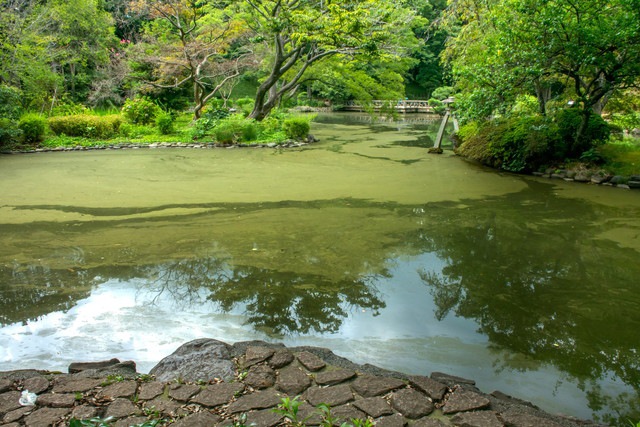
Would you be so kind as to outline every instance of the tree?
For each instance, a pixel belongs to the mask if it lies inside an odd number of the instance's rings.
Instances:
[[[399,57],[409,52],[416,43],[409,26],[415,16],[411,11],[385,0],[243,0],[240,4],[247,13],[247,23],[258,36],[266,56],[265,77],[257,90],[254,107],[249,117],[260,120],[266,117],[284,95],[295,89],[310,68],[326,58],[338,55],[352,56],[358,54],[364,54],[373,57],[388,55]]]
[[[143,41],[137,47],[138,56],[142,62],[148,64],[152,71],[152,76],[146,82],[154,87],[163,89],[176,88],[191,85],[194,105],[194,118],[198,119],[206,103],[218,94],[229,81],[239,76],[241,72],[251,61],[251,51],[246,46],[247,31],[241,20],[237,19],[220,5],[188,0],[168,0],[160,2],[148,0],[130,3],[135,10],[147,9],[150,20],[145,27]]]
[[[539,101],[541,113],[545,113],[548,99],[559,81],[570,82],[565,95],[575,97],[581,111],[582,121],[575,134],[576,141],[583,141],[591,114],[599,114],[607,99],[616,91],[635,85],[640,75],[640,65],[637,60],[640,54],[640,2],[636,0],[610,0],[594,2],[590,0],[495,0],[479,3],[461,0],[450,4],[444,20],[455,35],[448,44],[444,57],[451,65],[457,84],[470,100],[469,106],[478,106],[478,99],[473,98],[474,93],[482,92],[489,101],[482,112],[488,115],[515,100],[514,94],[535,93]]]
[[[50,28],[47,34],[49,41],[49,49],[54,53],[54,60],[53,69],[64,77],[67,89],[71,97],[77,102],[85,99],[95,75],[96,69],[109,63],[109,49],[115,47],[116,43],[112,18],[109,13],[103,10],[98,0],[53,0],[48,3],[48,17],[50,24]]]
[[[52,52],[48,48],[48,38],[43,35],[50,29],[50,23],[47,17],[47,8],[36,0],[10,0],[2,3],[3,10],[0,16],[0,81],[10,86],[20,90],[22,107],[44,108],[44,104],[51,94],[56,91],[60,84],[60,77],[51,70],[50,64],[53,60]]]

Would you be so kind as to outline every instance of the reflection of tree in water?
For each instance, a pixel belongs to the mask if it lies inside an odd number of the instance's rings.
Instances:
[[[222,311],[229,312],[237,306],[244,306],[247,321],[256,328],[277,335],[283,334],[336,332],[352,309],[370,309],[375,315],[385,306],[374,285],[377,276],[346,277],[338,281],[317,275],[273,270],[248,266],[232,266],[225,258],[206,258],[177,261],[153,267],[155,272],[149,275],[156,278],[151,289],[157,297],[167,292],[177,301],[200,304],[203,291],[207,294],[206,298],[219,306]]]
[[[578,379],[587,393],[591,409],[597,412],[607,406],[611,409],[629,411],[630,402],[637,401],[640,388],[640,361],[638,357],[640,321],[638,279],[640,272],[637,252],[632,249],[622,249],[610,242],[592,238],[605,229],[600,223],[606,216],[579,201],[544,196],[544,192],[525,191],[502,198],[491,198],[476,202],[470,201],[465,208],[448,207],[444,226],[434,225],[414,238],[414,243],[436,254],[448,264],[440,271],[421,271],[421,279],[428,285],[437,307],[435,315],[440,321],[450,313],[476,320],[480,330],[493,344],[527,356],[536,361],[549,362]],[[596,381],[612,375],[635,389],[636,395],[613,399],[602,392]],[[609,218],[616,218],[616,212],[607,212]]]
[[[92,278],[85,270],[77,268],[59,269],[53,269],[45,265],[33,264],[27,265],[15,264],[10,266],[0,266],[0,325],[5,325],[17,322],[25,322],[36,319],[44,314],[59,310],[64,311],[68,310],[74,306],[78,300],[88,296],[93,283]],[[67,286],[70,282],[78,285],[73,287]]]

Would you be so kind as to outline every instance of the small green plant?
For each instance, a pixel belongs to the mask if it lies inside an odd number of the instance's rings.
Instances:
[[[111,384],[124,381],[125,379],[123,376],[119,375],[108,375],[105,381],[104,380],[101,384],[103,387]]]
[[[238,419],[233,421],[232,427],[247,427],[256,426],[256,424],[254,423],[247,424],[247,415],[246,413],[242,413],[238,418]]]
[[[149,417],[156,419],[160,418],[161,413],[160,412],[155,406],[152,406],[148,408],[146,406],[143,410],[144,414]]]
[[[129,122],[136,124],[150,124],[154,122],[156,116],[161,112],[160,108],[155,103],[148,99],[143,97],[138,97],[126,100],[122,108],[122,113]]]
[[[75,400],[77,401],[81,401],[84,397],[82,393],[83,392],[75,392],[74,395]]]
[[[104,419],[100,418],[94,418],[79,420],[75,418],[71,418],[69,422],[69,427],[111,427],[111,421],[113,420],[112,416]]]
[[[33,113],[27,113],[20,118],[18,125],[19,128],[22,132],[24,141],[28,143],[38,143],[43,141],[47,125],[47,122],[45,117],[39,114]]]
[[[292,399],[288,397],[281,398],[281,403],[277,407],[273,409],[273,412],[281,415],[291,422],[293,426],[300,427],[304,426],[304,422],[310,418],[310,417],[300,420],[298,417],[298,413],[299,407],[301,403],[299,400],[300,396],[296,396]]]
[[[154,378],[152,375],[146,374],[140,374],[136,376],[136,380],[140,381],[141,382],[150,382],[154,380]]]
[[[174,119],[173,115],[169,112],[162,111],[156,116],[155,121],[157,127],[159,131],[162,135],[166,135],[174,133],[175,129],[174,128]]]
[[[320,424],[321,427],[332,427],[338,424],[339,418],[335,416],[331,413],[331,409],[329,405],[322,403],[316,406],[316,410],[306,417],[302,418],[299,417],[299,406],[301,405],[300,396],[297,396],[292,399],[288,397],[282,398],[280,404],[272,411],[285,417],[292,426],[299,427],[304,427],[307,421],[316,415],[320,416],[322,420]],[[360,419],[352,419],[350,423],[344,422],[339,426],[344,427],[374,427],[373,421],[369,419],[364,420]]]

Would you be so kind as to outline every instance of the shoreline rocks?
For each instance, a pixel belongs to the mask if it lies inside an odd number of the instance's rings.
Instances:
[[[568,182],[576,182],[628,189],[636,189],[640,188],[640,175],[622,176],[609,174],[601,170],[590,170],[585,168],[573,169],[560,169],[548,168],[543,172],[533,172],[532,175],[534,176],[553,179],[561,179]]]
[[[0,154],[10,155],[11,154],[26,154],[41,153],[60,152],[83,151],[110,150],[143,149],[148,148],[152,149],[171,148],[187,148],[200,149],[223,148],[231,149],[232,148],[296,148],[305,146],[320,141],[310,134],[304,141],[300,141],[288,140],[281,143],[244,143],[226,144],[214,142],[187,143],[177,142],[136,143],[124,143],[110,144],[91,146],[77,146],[42,148],[44,147],[21,150],[6,150],[0,151]]]
[[[0,372],[0,425],[13,427],[26,426],[66,426],[71,418],[83,419],[112,417],[113,427],[126,427],[153,419],[160,420],[159,426],[233,426],[240,422],[261,427],[288,425],[282,411],[273,412],[286,399],[296,399],[299,403],[298,419],[307,419],[306,425],[320,425],[323,414],[318,405],[329,404],[332,417],[339,417],[340,423],[354,419],[370,419],[379,427],[409,426],[515,426],[572,427],[597,425],[592,422],[548,414],[534,405],[498,392],[487,394],[476,388],[474,381],[442,373],[433,373],[429,376],[407,375],[368,365],[358,365],[321,347],[292,347],[259,341],[252,341],[229,344],[213,339],[200,339],[186,343],[161,361],[147,375],[136,373],[135,362],[114,360],[102,362],[76,363],[69,366],[69,373],[29,370]],[[25,389],[37,394],[35,406],[20,406],[19,399]]]

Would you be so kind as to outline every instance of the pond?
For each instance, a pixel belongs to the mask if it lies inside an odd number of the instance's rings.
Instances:
[[[373,122],[364,114],[320,115],[311,130],[322,142],[296,149],[154,149],[32,154],[0,156],[0,370],[32,368],[64,370],[70,362],[117,358],[136,361],[139,372],[146,372],[180,345],[194,338],[209,337],[232,343],[252,339],[326,347],[354,361],[419,375],[439,371],[471,378],[486,392],[497,390],[531,401],[550,412],[609,421],[619,417],[639,420],[640,357],[640,192],[500,173],[466,162],[446,150],[444,155],[429,154],[439,121],[418,115],[398,122]]]

